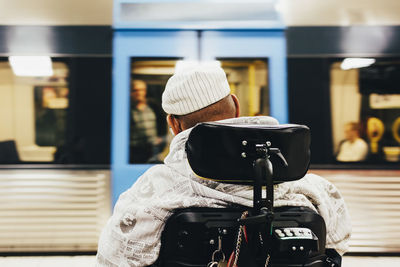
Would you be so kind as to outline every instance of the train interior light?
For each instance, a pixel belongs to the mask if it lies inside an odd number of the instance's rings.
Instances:
[[[16,76],[30,76],[45,77],[53,75],[53,71],[51,58],[48,56],[10,56],[9,61],[12,68],[13,72]]]
[[[376,60],[372,58],[345,58],[341,64],[341,69],[343,70],[347,70],[351,69],[367,67],[375,63]]]

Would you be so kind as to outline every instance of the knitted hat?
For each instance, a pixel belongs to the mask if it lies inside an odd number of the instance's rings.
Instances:
[[[221,67],[213,66],[204,66],[200,65],[190,69],[175,73],[168,81],[166,85],[165,90],[162,96],[162,107],[167,114],[180,115],[185,115],[197,111],[217,102],[227,96],[230,92],[229,85],[225,73]]]

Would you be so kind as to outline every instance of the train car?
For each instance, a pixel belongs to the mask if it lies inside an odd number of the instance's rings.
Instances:
[[[0,191],[0,252],[4,254],[23,252],[63,252],[68,251],[85,252],[96,251],[99,232],[110,214],[110,172],[109,167],[110,149],[111,93],[111,28],[102,26],[75,27],[71,26],[14,26],[0,26],[1,53],[0,64]]]
[[[312,162],[311,171],[329,179],[339,188],[345,199],[352,217],[353,231],[350,248],[351,252],[377,253],[398,252],[400,248],[399,237],[392,232],[400,222],[399,206],[400,202],[398,195],[400,171],[400,109],[398,80],[400,76],[399,67],[399,56],[400,28],[396,26],[354,26],[352,27],[294,27],[288,30],[288,61],[290,122],[308,124],[312,130]],[[346,151],[351,140],[359,143],[358,148],[353,147]],[[379,40],[379,45],[371,40]]]

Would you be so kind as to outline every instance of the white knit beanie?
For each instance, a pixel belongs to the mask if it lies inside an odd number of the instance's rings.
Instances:
[[[180,115],[185,115],[197,111],[217,102],[227,96],[230,92],[229,85],[225,73],[221,67],[213,66],[204,66],[200,65],[193,68],[175,73],[168,81],[166,85],[165,90],[162,96],[162,107],[167,114]]]

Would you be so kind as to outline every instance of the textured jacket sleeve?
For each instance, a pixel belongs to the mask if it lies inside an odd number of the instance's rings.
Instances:
[[[151,207],[153,206],[152,202],[156,200],[156,192],[155,183],[151,179],[156,171],[151,169],[140,177],[132,187],[121,195],[116,204],[112,215],[103,230],[100,237],[98,247],[98,252],[96,258],[96,266],[146,266],[150,265],[157,259],[160,245],[159,241],[164,222],[167,212],[157,214]],[[155,182],[158,179],[154,178]]]
[[[113,214],[107,223],[103,230],[99,240],[98,251],[96,258],[96,266],[102,266],[123,267],[127,266],[138,267],[148,266],[152,264],[157,260],[161,245],[160,241],[162,232],[166,221],[176,208],[195,207],[221,207],[225,202],[212,198],[206,198],[193,193],[192,184],[191,180],[184,176],[180,175],[164,165],[158,165],[150,169],[142,176],[138,179],[132,187],[121,195],[116,204]]]

